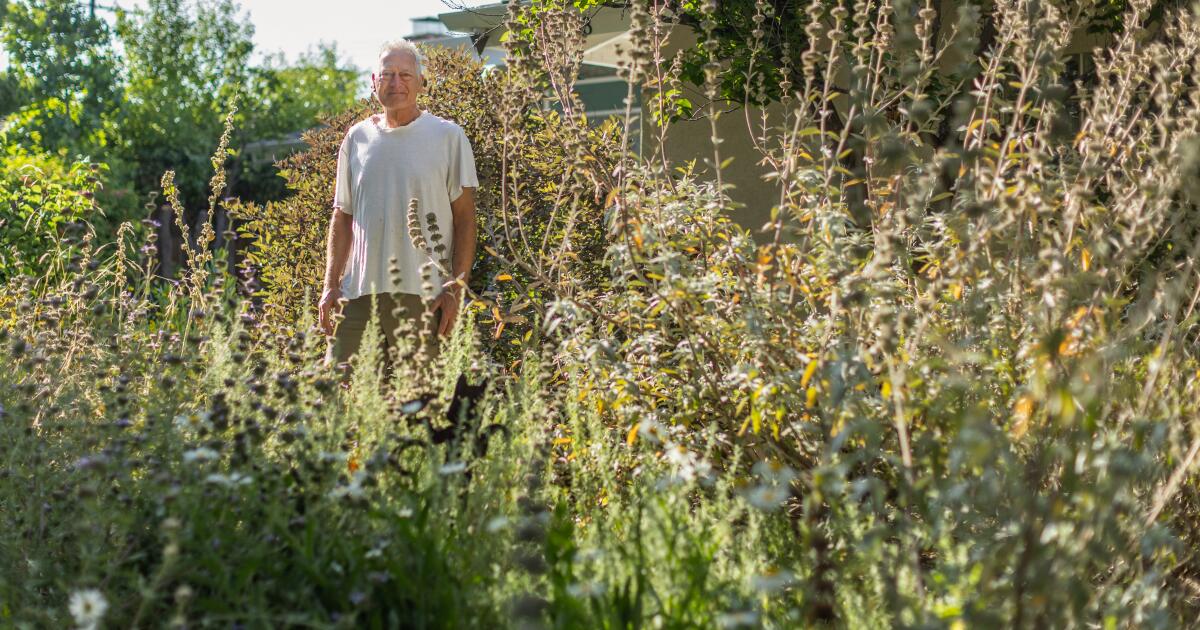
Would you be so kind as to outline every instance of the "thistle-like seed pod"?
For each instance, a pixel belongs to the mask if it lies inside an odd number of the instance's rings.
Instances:
[[[412,243],[419,251],[424,252],[428,251],[427,243],[421,229],[421,226],[418,217],[418,200],[414,198],[410,202],[407,215],[407,225],[410,239]]]
[[[401,271],[396,257],[392,256],[389,260],[389,276],[393,286],[399,286],[402,280]]]

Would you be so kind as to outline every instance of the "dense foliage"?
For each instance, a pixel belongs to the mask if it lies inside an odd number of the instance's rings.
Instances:
[[[737,209],[719,177],[707,182],[643,146],[643,158],[596,140],[606,132],[627,149],[629,124],[586,128],[571,92],[582,42],[579,14],[511,9],[510,25],[534,36],[508,39],[511,62],[501,78],[453,77],[464,97],[441,105],[471,131],[492,178],[485,192],[491,273],[477,292],[490,308],[466,310],[444,355],[433,364],[401,363],[386,381],[370,338],[348,388],[338,386],[312,325],[312,298],[281,283],[288,265],[316,265],[317,258],[284,258],[258,300],[244,298],[221,264],[196,254],[180,284],[157,285],[138,260],[139,238],[127,227],[103,244],[89,230],[63,235],[54,273],[20,278],[0,287],[0,332],[9,369],[0,374],[0,567],[0,616],[15,626],[186,625],[677,627],[1180,627],[1200,615],[1200,434],[1197,430],[1200,153],[1200,19],[1172,8],[1153,38],[1143,28],[1151,3],[1133,1],[1112,47],[1097,55],[1094,79],[1067,86],[1063,49],[1089,16],[1064,3],[998,2],[995,41],[969,68],[966,92],[929,90],[942,47],[977,48],[970,8],[955,16],[957,37],[933,43],[928,12],[893,17],[888,2],[859,13],[814,2],[813,14],[832,26],[811,47],[780,113],[746,120],[780,197],[759,237],[730,219]],[[320,204],[247,207],[266,253],[273,217],[327,216],[330,151],[351,111],[312,141],[313,152],[285,165],[295,196]],[[649,49],[621,69],[653,93],[668,90],[681,70]],[[489,313],[497,323],[522,314],[528,326],[503,356],[475,325]],[[654,46],[667,6],[650,2],[637,10],[634,44]],[[503,81],[490,111],[474,82]],[[715,93],[725,61],[713,57],[704,88]],[[540,114],[546,90],[558,97],[564,116]],[[320,239],[276,225],[290,244]],[[598,238],[603,259],[583,258]],[[562,162],[538,172],[547,154]]]
[[[94,18],[83,3],[61,0],[48,0],[44,2],[16,2],[4,12],[0,37],[8,57],[7,74],[14,89],[8,93],[11,102],[1,103],[0,114],[6,114],[22,105],[42,103],[51,100],[62,104],[67,111],[54,125],[43,125],[40,131],[49,147],[67,146],[79,150],[97,144],[94,138],[90,143],[87,137],[104,128],[121,105],[120,62],[112,45],[113,33],[105,22]]]
[[[73,228],[82,228],[84,219],[97,217],[101,214],[95,200],[103,168],[100,164],[79,161],[67,166],[41,152],[30,151],[8,139],[8,133],[0,129],[0,205],[7,210],[0,215],[0,242],[6,246],[0,253],[0,281],[6,281],[20,274],[41,273],[53,268],[62,258],[60,240],[64,232]]]
[[[0,71],[0,127],[6,135],[5,144],[27,154],[40,153],[42,164],[56,163],[52,170],[65,170],[78,161],[105,165],[102,180],[94,191],[106,213],[89,216],[102,240],[111,240],[121,221],[146,218],[159,204],[142,205],[156,197],[163,171],[174,170],[182,201],[189,210],[185,224],[195,226],[200,220],[212,167],[208,158],[222,131],[221,121],[234,102],[238,107],[236,135],[231,140],[231,192],[248,200],[263,201],[281,197],[286,191],[272,164],[273,156],[242,155],[241,150],[258,142],[270,141],[314,127],[320,113],[339,111],[353,104],[361,87],[358,71],[339,60],[335,48],[322,47],[289,63],[276,55],[257,63],[253,58],[252,27],[233,1],[153,0],[135,11],[116,11],[115,29],[83,3],[72,0],[19,0],[0,6],[0,42],[7,56],[7,67]],[[21,176],[7,171],[2,180],[10,181]],[[9,225],[20,218],[1,215]]]

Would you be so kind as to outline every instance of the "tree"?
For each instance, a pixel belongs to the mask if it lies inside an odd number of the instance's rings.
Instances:
[[[23,0],[0,9],[3,16],[0,38],[9,57],[9,70],[0,81],[5,83],[5,98],[0,99],[0,114],[10,113],[28,105],[55,101],[51,108],[62,108],[64,115],[53,117],[41,131],[47,148],[65,147],[75,152],[91,152],[104,144],[104,135],[95,135],[120,107],[121,87],[118,56],[114,49],[111,30],[105,22],[89,14],[84,6],[75,0]]]
[[[237,134],[238,145],[245,146],[256,141],[267,141],[285,138],[310,129],[320,124],[323,115],[332,115],[352,108],[362,87],[359,69],[340,60],[335,45],[320,44],[317,48],[299,57],[294,63],[290,63],[281,55],[267,57],[262,65],[254,69],[247,93],[254,97],[246,100],[243,110],[245,119]],[[236,162],[236,176],[231,184],[231,194],[246,201],[263,202],[281,199],[287,192],[285,179],[278,174],[273,160],[285,158],[290,148],[284,147],[278,150],[263,151],[255,155],[244,154]]]
[[[253,103],[248,103],[245,135],[250,138],[261,139],[273,138],[307,129],[318,123],[321,115],[339,113],[354,105],[362,87],[359,69],[340,60],[336,46],[322,43],[290,64],[282,55],[268,56],[262,65],[254,70],[251,84],[248,91],[254,95]]]
[[[188,207],[198,207],[207,194],[207,183],[213,172],[209,159],[222,131],[222,122],[230,102],[242,93],[250,80],[253,27],[232,0],[149,0],[145,9],[133,12],[118,12],[117,31],[124,49],[127,77],[125,117],[122,123],[122,153],[136,163],[135,180],[139,190],[155,190],[165,170],[175,170],[181,196]]]

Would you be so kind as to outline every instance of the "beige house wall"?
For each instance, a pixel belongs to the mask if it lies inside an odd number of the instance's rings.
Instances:
[[[722,163],[730,161],[721,171],[721,182],[732,186],[728,193],[737,206],[729,215],[741,225],[756,234],[770,219],[771,211],[779,202],[779,186],[766,180],[771,168],[763,163],[763,152],[755,143],[755,138],[762,135],[764,109],[730,102],[719,107],[715,123],[716,137],[721,139],[714,154],[713,123],[707,115],[707,109],[697,110],[695,118],[677,121],[667,126],[664,142],[664,155],[676,166],[682,166],[694,161],[694,172],[702,178],[716,179],[713,165],[718,156]],[[697,35],[688,28],[677,26],[670,34],[662,56],[669,59],[681,49],[695,45]],[[649,112],[643,110],[643,152],[648,154],[653,148],[655,130]],[[783,124],[783,106],[775,103],[766,108],[766,124],[770,130]],[[695,105],[705,104],[707,98],[694,86],[685,86],[685,96]]]
[[[733,185],[728,196],[740,206],[730,214],[740,225],[756,232],[769,221],[772,208],[779,203],[779,188],[776,183],[765,181],[770,168],[762,163],[762,154],[755,144],[747,122],[748,117],[755,126],[761,123],[762,109],[754,107],[748,109],[738,108],[718,115],[715,125],[717,136],[723,140],[717,147],[720,161],[732,160],[721,172],[722,183]],[[714,158],[712,124],[706,116],[695,120],[679,121],[668,126],[664,145],[666,157],[678,167],[695,160],[695,172],[706,179],[715,179],[712,165]],[[768,120],[780,125],[783,114],[782,106],[775,104],[767,108]],[[644,145],[653,140],[646,135],[643,141]]]

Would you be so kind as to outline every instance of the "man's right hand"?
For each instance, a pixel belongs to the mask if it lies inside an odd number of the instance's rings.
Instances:
[[[340,288],[325,288],[318,305],[319,321],[319,327],[322,332],[327,335],[333,335],[333,325],[332,316],[335,308],[342,297],[342,293]]]

